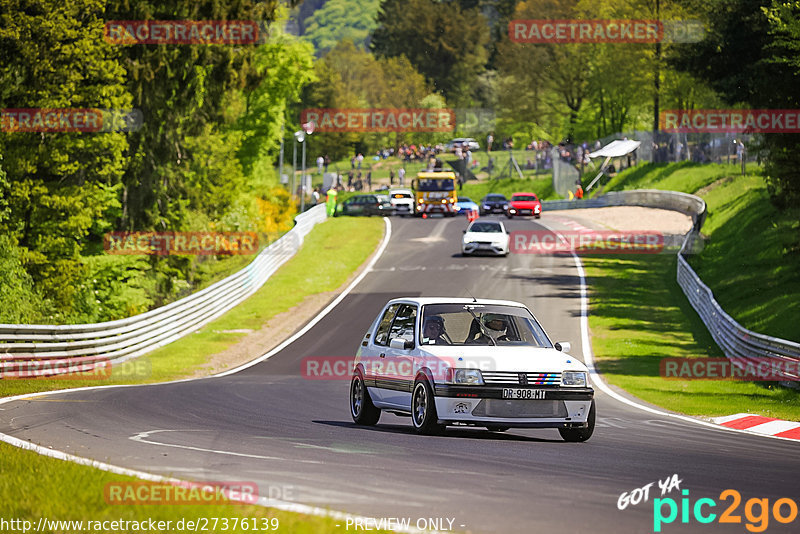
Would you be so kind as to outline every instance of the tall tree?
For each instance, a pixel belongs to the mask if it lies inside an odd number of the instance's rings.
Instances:
[[[383,0],[378,18],[378,27],[373,34],[371,48],[377,55],[389,57],[406,56],[414,67],[431,82],[436,90],[442,93],[451,104],[469,106],[473,95],[473,87],[478,77],[484,70],[488,58],[489,28],[485,18],[478,8],[462,9],[456,2],[437,2],[433,0]]]
[[[55,308],[69,308],[84,268],[79,258],[82,242],[90,233],[101,234],[111,226],[106,221],[118,205],[118,187],[126,165],[127,140],[124,133],[98,133],[18,132],[0,132],[0,150],[4,155],[10,185],[5,192],[10,211],[5,221],[0,222],[0,232],[9,236],[20,249],[20,260]],[[131,107],[131,97],[126,90],[119,51],[103,40],[103,0],[66,0],[57,4],[47,0],[4,0],[0,16],[0,108],[80,108],[125,109]]]
[[[744,103],[752,108],[797,109],[800,105],[800,35],[800,2],[784,0],[714,0],[707,4],[707,19],[710,27],[704,40],[698,43],[681,47],[671,59],[673,64],[706,81],[731,105]],[[784,207],[797,204],[800,199],[800,141],[795,134],[763,134],[759,147],[764,152],[768,186],[773,199],[778,206]]]

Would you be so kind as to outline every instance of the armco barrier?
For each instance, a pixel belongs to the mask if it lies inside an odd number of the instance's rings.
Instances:
[[[678,254],[677,281],[688,299],[725,355],[740,367],[763,362],[765,358],[775,361],[800,362],[800,343],[776,338],[750,331],[742,326],[726,313],[714,298],[712,292],[702,281],[683,256],[692,252],[692,247],[701,242],[699,233],[706,216],[706,203],[697,196],[679,192],[652,190],[634,190],[630,191],[611,192],[596,198],[577,201],[546,201],[542,203],[544,211],[619,206],[640,206],[674,210],[693,216],[693,228],[685,237]],[[786,377],[785,385],[797,386],[799,377],[791,373],[781,371],[774,373]]]
[[[29,372],[38,376],[58,375],[81,366],[95,364],[118,363],[144,354],[193,332],[243,301],[259,289],[276,270],[297,252],[305,237],[316,224],[326,219],[325,205],[319,205],[296,217],[294,228],[266,248],[244,269],[196,293],[159,308],[129,318],[101,323],[72,325],[28,325],[0,324],[0,376]]]

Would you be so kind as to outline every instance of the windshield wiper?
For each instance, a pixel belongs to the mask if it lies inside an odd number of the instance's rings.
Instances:
[[[489,338],[493,346],[497,345],[494,339],[491,335],[490,336],[483,326],[478,318],[471,309],[467,306],[464,308],[471,314],[478,325],[483,335]]]

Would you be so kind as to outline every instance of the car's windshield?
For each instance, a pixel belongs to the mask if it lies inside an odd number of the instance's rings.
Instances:
[[[430,304],[423,306],[420,339],[421,345],[442,344],[461,346],[489,345],[504,346],[523,346],[545,348],[552,348],[551,343],[541,326],[526,308],[506,305],[454,304]],[[444,328],[437,338],[424,337],[431,331],[424,328],[426,321],[443,322]]]
[[[512,197],[512,201],[534,201],[538,200],[536,196],[530,195],[516,195]]]
[[[420,191],[452,191],[455,187],[454,180],[450,179],[419,179],[416,189]]]
[[[462,203],[470,203],[473,201],[469,198],[465,197],[458,197],[457,202]]]
[[[489,195],[484,199],[487,201],[504,201],[507,199],[502,195]]]
[[[480,222],[476,222],[469,228],[468,232],[487,233],[499,233],[503,231],[499,223]]]

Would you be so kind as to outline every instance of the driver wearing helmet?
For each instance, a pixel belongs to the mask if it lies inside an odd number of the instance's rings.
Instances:
[[[443,317],[436,315],[426,317],[423,332],[423,344],[450,345],[451,343],[445,331],[445,327]]]
[[[509,341],[508,333],[509,333],[508,317],[504,315],[500,314],[487,313],[480,319],[484,327],[484,333],[482,336],[485,342],[491,342],[485,337],[490,336],[496,345],[498,341]]]

